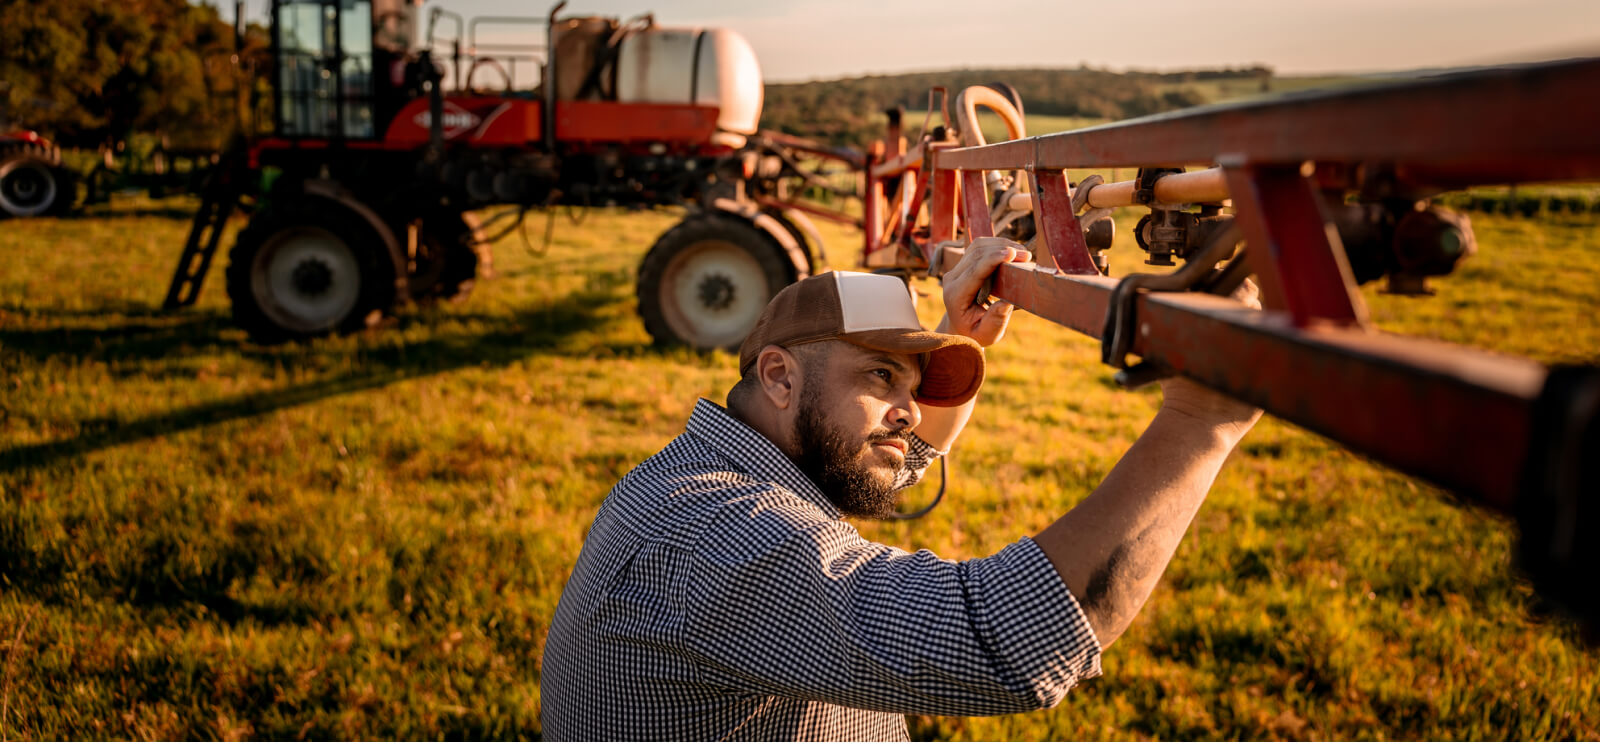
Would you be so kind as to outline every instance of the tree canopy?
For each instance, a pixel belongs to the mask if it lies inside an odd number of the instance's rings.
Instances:
[[[117,142],[135,133],[158,134],[187,147],[217,146],[232,131],[252,79],[241,87],[237,70],[261,69],[268,38],[262,29],[252,28],[241,56],[242,68],[235,68],[233,29],[211,5],[192,5],[186,0],[51,0],[48,4],[23,0],[0,0],[0,124],[36,129],[68,145],[88,146]]]
[[[219,147],[243,118],[248,125],[269,120],[270,96],[250,97],[267,89],[268,31],[258,25],[248,28],[236,61],[234,31],[214,6],[183,0],[0,0],[0,127],[34,128],[70,147],[114,144],[136,134],[158,135],[179,147]],[[767,86],[763,127],[845,144],[862,144],[882,135],[883,110],[894,105],[923,109],[931,86],[944,85],[952,94],[966,86],[1002,81],[1017,88],[1029,113],[1116,120],[1209,102],[1218,84],[1248,85],[1271,78],[1271,70],[1263,67],[1171,73],[1113,72],[1082,67],[1071,69],[953,70]]]

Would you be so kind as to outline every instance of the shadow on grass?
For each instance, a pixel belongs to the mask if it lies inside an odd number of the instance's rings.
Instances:
[[[421,341],[395,340],[380,347],[360,349],[360,370],[347,374],[270,391],[241,395],[129,420],[101,419],[84,421],[80,434],[54,441],[0,451],[0,474],[44,468],[98,450],[281,410],[352,392],[378,388],[402,381],[468,367],[504,367],[540,352],[556,349],[570,336],[597,328],[606,321],[601,308],[612,299],[611,292],[588,288],[511,315],[447,317],[488,329],[471,333],[443,334]],[[230,325],[225,314],[213,314],[158,326],[136,321],[128,326],[80,331],[0,332],[0,344],[40,358],[63,355],[121,359],[162,357],[196,346],[237,344],[219,334]],[[239,352],[260,361],[294,367],[311,355],[302,346],[264,347],[242,345]],[[654,349],[642,343],[597,348],[616,357],[637,357]]]
[[[106,307],[83,310],[34,309],[7,304],[0,307],[0,312],[16,314],[21,317],[44,318],[51,322],[48,328],[18,330],[0,328],[0,348],[30,357],[37,361],[63,357],[81,360],[128,361],[170,359],[204,349],[235,344],[223,335],[232,325],[229,314],[218,311],[191,313],[179,316],[154,312],[147,306]],[[121,316],[120,322],[105,319]]]
[[[103,204],[92,205],[58,217],[64,220],[132,218],[141,218],[150,217],[188,221],[192,220],[198,206],[198,202],[190,206],[140,205],[120,205],[110,206]]]

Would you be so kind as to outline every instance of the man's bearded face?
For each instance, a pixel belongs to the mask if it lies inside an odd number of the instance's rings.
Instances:
[[[882,518],[892,514],[898,490],[895,485],[903,458],[889,466],[884,465],[879,454],[883,449],[873,447],[884,441],[904,440],[907,433],[878,427],[864,436],[847,434],[844,428],[829,420],[823,400],[824,380],[820,372],[813,368],[807,372],[796,420],[796,438],[799,449],[798,466],[845,515],[866,518]]]

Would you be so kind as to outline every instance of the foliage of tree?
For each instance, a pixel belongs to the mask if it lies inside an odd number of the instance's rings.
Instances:
[[[216,147],[233,130],[254,79],[238,70],[262,69],[267,42],[264,30],[253,28],[240,55],[243,67],[235,66],[233,30],[211,5],[191,5],[185,0],[49,0],[0,0],[0,118],[10,125],[38,129],[67,145],[90,146],[117,143],[136,133],[156,134],[180,147]]]
[[[1028,113],[1110,119],[1122,119],[1173,110],[1210,102],[1202,86],[1194,84],[1218,81],[1266,81],[1272,74],[1266,67],[1190,71],[1167,73],[1137,72],[1117,73],[1085,67],[1074,69],[982,69],[871,76],[841,80],[766,85],[762,126],[794,134],[824,139],[834,143],[858,145],[882,136],[883,110],[896,106],[922,111],[928,107],[931,87],[946,86],[952,99],[964,87],[1002,81],[1017,89]]]

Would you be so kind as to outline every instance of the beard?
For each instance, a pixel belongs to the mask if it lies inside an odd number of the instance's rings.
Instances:
[[[859,460],[857,453],[840,433],[828,426],[824,418],[820,398],[820,386],[808,382],[802,394],[796,424],[796,436],[799,452],[795,460],[796,464],[843,514],[854,517],[880,519],[892,515],[897,493],[894,476],[885,477],[875,473]],[[873,431],[865,441],[869,444],[897,437],[896,433],[885,428]]]

